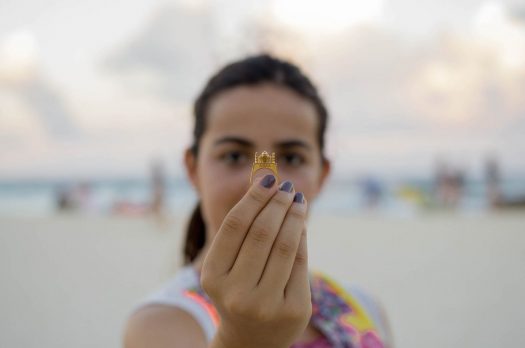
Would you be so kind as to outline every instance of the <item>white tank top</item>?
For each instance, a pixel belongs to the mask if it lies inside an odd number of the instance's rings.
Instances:
[[[184,310],[194,317],[205,333],[208,342],[210,343],[216,331],[216,326],[213,319],[204,307],[193,299],[184,295],[184,291],[201,286],[197,271],[190,265],[182,267],[174,276],[166,282],[156,291],[152,293],[134,307],[133,312],[138,309],[147,305],[158,304],[177,307]],[[360,302],[376,325],[379,334],[385,343],[388,341],[387,332],[378,307],[374,300],[364,291],[356,286],[346,286],[344,289]]]

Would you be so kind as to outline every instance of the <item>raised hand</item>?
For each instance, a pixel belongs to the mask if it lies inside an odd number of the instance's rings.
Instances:
[[[221,317],[220,325],[212,344],[213,348],[288,348],[305,329],[311,316],[311,297],[309,284],[305,219],[307,211],[307,203],[301,193],[295,193],[291,182],[283,182],[278,189],[272,174],[256,179],[245,195],[228,213],[214,239],[203,265],[201,279],[202,286],[214,303]]]

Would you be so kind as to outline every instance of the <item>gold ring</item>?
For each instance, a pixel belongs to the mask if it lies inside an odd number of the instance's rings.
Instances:
[[[277,182],[279,181],[278,176],[277,164],[275,161],[275,153],[271,153],[271,157],[268,152],[264,151],[259,156],[257,152],[255,152],[254,162],[252,168],[250,179],[250,184],[252,184],[254,175],[255,172],[260,169],[267,169],[271,170],[274,174]]]

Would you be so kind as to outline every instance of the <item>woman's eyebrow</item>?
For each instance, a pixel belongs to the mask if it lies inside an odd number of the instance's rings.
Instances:
[[[276,148],[283,149],[293,147],[302,147],[308,150],[312,149],[311,148],[311,146],[307,143],[301,140],[297,140],[293,139],[295,140],[289,140],[280,142],[276,144]]]
[[[225,143],[235,143],[242,146],[247,147],[253,147],[254,145],[253,143],[248,140],[247,139],[235,136],[226,136],[215,141],[213,145],[219,145]]]
[[[214,142],[214,145],[218,145],[226,143],[234,143],[246,147],[254,147],[254,143],[244,138],[236,136],[227,136],[219,139]],[[310,150],[311,146],[307,143],[301,140],[297,139],[287,140],[278,142],[274,146],[279,149],[284,149],[292,147],[301,147]]]

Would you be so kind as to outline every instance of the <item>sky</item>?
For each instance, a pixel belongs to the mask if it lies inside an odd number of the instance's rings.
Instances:
[[[173,176],[183,175],[181,158],[184,148],[189,145],[192,125],[191,103],[211,73],[230,60],[266,49],[295,62],[311,76],[325,98],[331,116],[328,133],[328,154],[334,162],[334,176],[341,177],[367,174],[384,175],[431,175],[437,160],[445,160],[473,175],[481,175],[484,158],[496,155],[507,174],[525,174],[525,6],[522,1],[427,0],[311,1],[280,0],[214,1],[158,1],[132,0],[128,1],[0,0],[0,179],[53,178],[133,177],[147,175],[152,160],[162,159]]]

